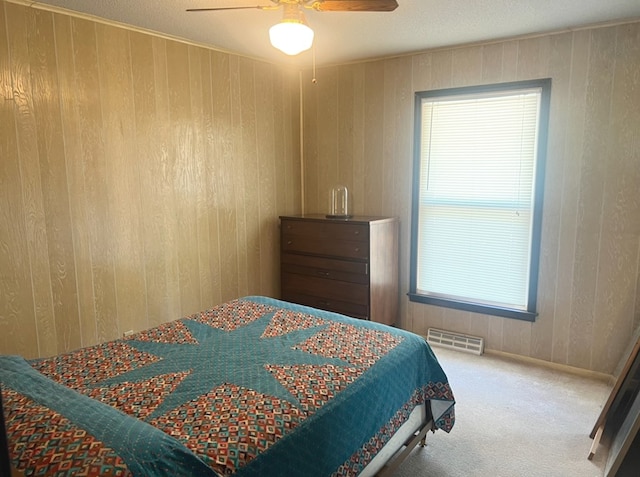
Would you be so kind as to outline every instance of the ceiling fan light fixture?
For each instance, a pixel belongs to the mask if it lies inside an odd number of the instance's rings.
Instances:
[[[285,4],[282,21],[272,26],[269,30],[270,41],[273,46],[288,55],[296,55],[311,48],[313,42],[314,34],[313,30],[309,27],[303,14],[296,4]]]

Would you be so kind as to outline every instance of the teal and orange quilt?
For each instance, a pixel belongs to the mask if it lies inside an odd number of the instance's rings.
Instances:
[[[436,428],[449,432],[454,424],[454,399],[445,374],[424,338],[406,331],[264,297],[245,297],[131,336],[51,358],[29,361],[17,356],[0,356],[0,381],[12,465],[27,475],[200,476],[357,476],[419,404],[430,402]]]

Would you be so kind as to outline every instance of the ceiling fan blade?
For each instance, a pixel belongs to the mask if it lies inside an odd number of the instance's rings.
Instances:
[[[226,10],[249,9],[272,9],[275,7],[255,6],[237,6],[235,7],[224,7],[202,8],[196,8],[186,9],[187,12],[194,12],[211,11]]]
[[[385,12],[395,10],[398,6],[397,0],[319,0],[312,3],[311,8],[320,11],[362,11]]]

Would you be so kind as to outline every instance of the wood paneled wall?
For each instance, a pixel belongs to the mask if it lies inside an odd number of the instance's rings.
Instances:
[[[551,35],[433,51],[403,57],[318,69],[316,86],[311,83],[309,74],[304,80],[304,168],[305,211],[327,212],[329,189],[339,183],[348,186],[355,213],[399,216],[401,224],[401,324],[406,328],[425,335],[428,327],[437,327],[484,337],[488,348],[606,373],[612,373],[640,320],[640,22]],[[405,294],[408,290],[414,96],[416,91],[547,77],[552,78],[552,99],[546,177],[539,292],[539,316],[534,324],[409,302]]]
[[[299,75],[297,71],[83,19],[0,1],[0,353],[35,357],[52,355],[121,336],[126,330],[139,330],[248,294],[279,295],[279,254],[278,215],[301,212]]]

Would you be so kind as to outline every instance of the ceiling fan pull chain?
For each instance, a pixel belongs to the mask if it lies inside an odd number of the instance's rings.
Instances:
[[[317,84],[316,73],[316,66],[315,47],[315,43],[312,47],[312,84]]]

